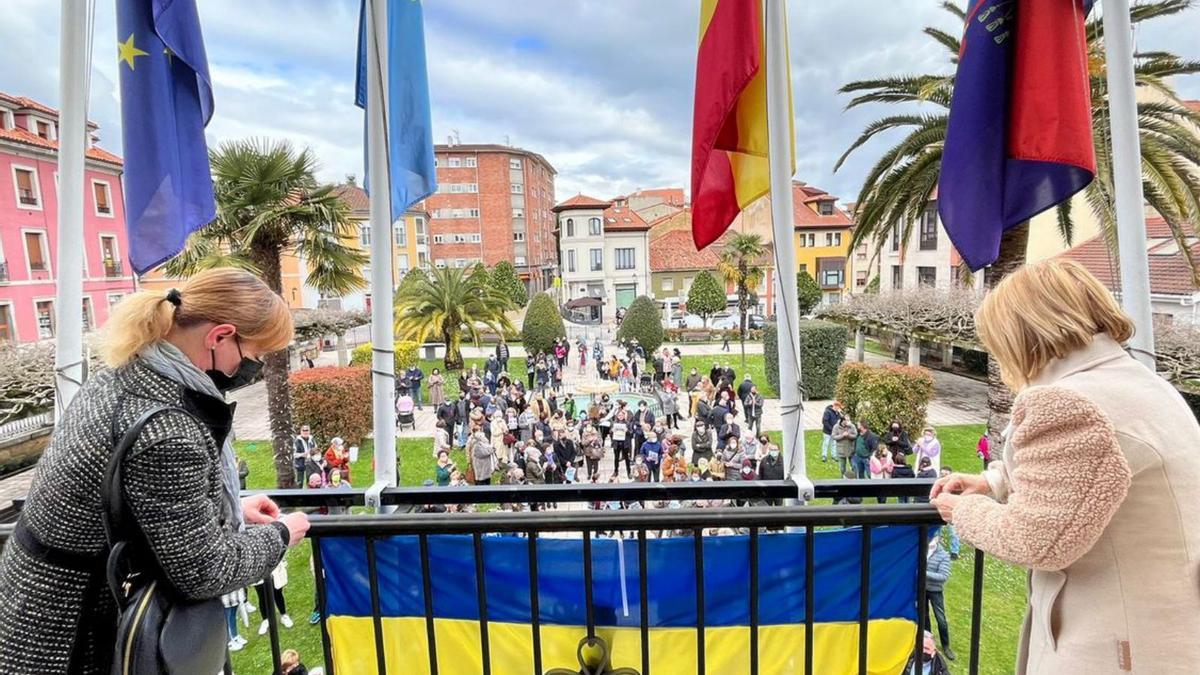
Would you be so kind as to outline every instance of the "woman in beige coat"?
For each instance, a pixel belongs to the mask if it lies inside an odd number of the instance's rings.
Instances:
[[[1013,274],[987,296],[977,315],[977,329],[982,342],[999,363],[1005,383],[1017,393],[1002,459],[981,475],[954,474],[939,480],[932,489],[932,502],[963,539],[994,556],[1030,569],[1029,601],[1019,647],[1017,672],[1038,674],[1183,673],[1200,669],[1200,524],[1193,512],[1200,499],[1200,471],[1194,457],[1200,445],[1200,425],[1172,386],[1138,362],[1120,346],[1132,336],[1133,326],[1104,286],[1076,263],[1055,260],[1027,267]]]

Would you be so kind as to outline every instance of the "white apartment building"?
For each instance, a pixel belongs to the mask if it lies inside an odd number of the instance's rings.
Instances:
[[[947,290],[966,286],[961,258],[943,227],[937,212],[937,201],[931,199],[919,220],[910,229],[907,242],[902,241],[903,229],[900,223],[895,223],[887,234],[873,269],[867,268],[871,255],[871,245],[861,246],[854,252],[854,292],[860,292],[870,280],[873,270],[880,276],[880,293],[928,287]],[[980,290],[983,286],[983,273],[975,273],[969,286]],[[860,259],[860,253],[866,253],[865,259]],[[858,281],[865,278],[861,287]]]
[[[623,199],[607,202],[578,194],[553,208],[558,220],[557,236],[559,249],[560,301],[564,302],[583,297],[601,298],[605,303],[600,315],[607,320],[612,318],[618,308],[626,307],[639,295],[650,295],[649,226]]]

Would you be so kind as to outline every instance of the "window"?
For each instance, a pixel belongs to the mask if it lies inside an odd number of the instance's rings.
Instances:
[[[590,258],[590,271],[602,271],[603,267],[603,250],[598,248],[594,248],[589,250]]]
[[[12,321],[12,309],[10,303],[0,304],[0,341],[5,342],[10,342],[15,341],[15,330]]]
[[[897,265],[892,265],[892,286],[893,290],[902,290],[903,286],[903,270],[901,266]]]
[[[901,247],[901,230],[899,222],[892,223],[891,234],[891,252],[898,252]]]
[[[453,265],[457,268],[462,268],[466,267],[467,261],[462,258],[456,258]]]
[[[589,218],[589,234],[593,236],[597,236],[602,234],[602,223],[600,218]]]
[[[110,310],[116,306],[124,298],[124,294],[120,293],[109,293],[107,296],[108,305]]]
[[[864,288],[867,284],[867,271],[856,271],[856,277],[855,282],[856,288]]]
[[[801,263],[799,266],[799,271],[807,273],[808,272],[807,265],[806,263]]]
[[[440,162],[439,158],[435,157],[434,160],[434,164],[435,168],[440,166]]]
[[[82,328],[83,332],[89,332],[93,326],[93,321],[91,303],[91,298],[86,296],[82,298]]]
[[[394,244],[398,247],[407,247],[407,229],[405,221],[400,221],[393,226]]]
[[[843,271],[839,269],[828,269],[822,271],[822,287],[839,286],[843,285]]]
[[[458,157],[449,157],[447,164],[450,167],[461,167],[461,159]]]
[[[566,221],[566,237],[574,237],[575,235],[574,222],[572,218],[568,218]]]
[[[936,282],[937,272],[936,267],[917,267],[917,275],[918,285],[924,287],[936,287]]]
[[[834,205],[832,201],[820,201],[818,205],[820,215],[827,216],[833,215],[834,211]]]
[[[845,258],[823,258],[818,260],[818,268],[819,272],[818,281],[822,288],[841,287],[844,283]]]
[[[467,209],[467,217],[479,218],[480,214],[480,210],[477,208]]]
[[[515,266],[522,267],[526,266],[526,258],[523,256],[515,256],[514,261]]]
[[[521,231],[513,231],[513,242],[521,242],[525,241],[525,232]]]
[[[40,301],[35,301],[35,313],[38,329],[38,335],[39,339],[48,339],[54,337],[54,305],[52,300],[44,300]]]
[[[37,180],[36,169],[14,167],[14,176],[18,205],[23,207],[40,208],[40,192]]]
[[[567,251],[567,272],[576,272],[576,251],[573,249]]]
[[[44,272],[49,270],[48,266],[49,254],[46,247],[46,240],[44,232],[36,231],[25,231],[24,238],[26,253],[26,258],[31,272]]]
[[[629,270],[635,268],[635,250],[632,248],[617,248],[615,251],[615,265],[617,270]]]
[[[469,243],[481,243],[481,233],[474,233],[469,235]]]
[[[446,267],[446,264],[444,259],[437,259],[435,263],[435,266],[440,269]]]
[[[834,246],[834,233],[827,232],[825,235],[825,240],[826,240],[825,244],[828,248]]]
[[[425,234],[426,220],[423,216],[418,216],[414,218],[415,222],[415,230],[418,235],[421,235]]]
[[[112,235],[100,235],[102,262],[106,277],[118,277],[122,276],[122,271],[116,237]]]
[[[936,204],[930,204],[925,210],[921,216],[920,229],[920,237],[919,246],[920,250],[936,250],[938,237],[937,228],[937,215]]]
[[[816,247],[816,237],[815,233],[801,233],[799,236],[799,247]]]
[[[92,182],[94,200],[95,212],[97,216],[112,217],[112,210],[110,186],[107,182],[97,181]]]
[[[519,158],[510,158],[509,164],[511,169],[522,169],[522,160]]]
[[[512,211],[512,217],[515,219],[524,219],[525,215],[524,209],[514,208]]]
[[[524,194],[524,188],[523,184],[517,183],[511,183],[510,186],[510,190],[512,194]]]
[[[965,286],[966,279],[963,277],[961,265],[955,265],[951,267],[951,283],[953,288],[961,288]]]
[[[49,123],[42,121],[36,121],[35,132],[38,137],[48,140],[51,140],[51,127]]]
[[[436,244],[440,244],[445,243],[445,236],[440,234],[433,236],[433,242]]]
[[[674,279],[670,277],[663,277],[660,282],[660,289],[663,291],[672,291],[674,288]]]
[[[477,157],[467,157],[464,164],[466,167],[473,168],[477,167]]]
[[[839,233],[834,233],[834,246],[840,247],[842,244],[842,233],[838,232]]]

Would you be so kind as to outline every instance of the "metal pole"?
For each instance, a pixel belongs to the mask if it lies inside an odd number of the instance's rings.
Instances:
[[[1131,36],[1130,7],[1129,0],[1103,0],[1103,20],[1106,57],[1109,116],[1111,128],[1113,178],[1119,255],[1121,299],[1123,308],[1133,319],[1136,329],[1128,344],[1133,350],[1133,356],[1153,371],[1155,367],[1154,347],[1142,181]]]
[[[367,132],[370,205],[371,322],[374,437],[375,485],[372,489],[397,485],[397,469],[395,440],[394,363],[393,345],[394,341],[392,291],[392,244],[390,193],[386,116],[386,81],[384,74],[387,64],[387,2],[369,0],[367,16],[367,61],[368,65]]]
[[[58,165],[60,188],[58,198],[55,319],[56,419],[60,420],[82,384],[85,374],[82,339],[83,283],[83,236],[85,163],[88,86],[89,40],[88,0],[62,0],[60,39],[60,111],[58,123],[59,156]]]
[[[764,24],[766,47],[768,134],[770,162],[770,190],[776,267],[781,291],[776,297],[783,450],[789,478],[799,486],[800,501],[806,501],[812,498],[814,488],[807,476],[800,388],[801,363],[799,358],[798,309],[793,224],[793,205],[791,179],[794,138],[791,131],[791,109],[787,39],[786,4],[784,0],[764,0]]]

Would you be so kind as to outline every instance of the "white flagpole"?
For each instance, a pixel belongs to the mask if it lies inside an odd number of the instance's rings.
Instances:
[[[1103,20],[1106,57],[1109,116],[1111,131],[1113,176],[1119,257],[1121,300],[1123,308],[1135,322],[1135,333],[1128,343],[1133,350],[1133,356],[1153,371],[1155,367],[1154,346],[1142,180],[1134,77],[1129,0],[1103,0]]]
[[[58,124],[58,165],[60,189],[58,196],[55,322],[56,351],[55,366],[56,397],[55,418],[59,420],[81,387],[85,373],[82,339],[83,283],[83,230],[85,183],[85,159],[88,91],[89,35],[88,0],[63,0],[61,10],[60,49],[60,110]]]
[[[375,480],[372,491],[397,484],[396,446],[395,442],[393,289],[392,284],[392,234],[386,116],[387,25],[387,1],[368,0],[367,23],[367,54],[368,88],[366,112],[370,200],[371,328],[373,351],[372,362]]]
[[[800,501],[810,501],[815,488],[807,476],[805,445],[800,390],[801,363],[799,358],[798,309],[793,223],[792,174],[792,155],[794,140],[791,134],[791,103],[789,94],[786,7],[785,0],[764,0],[764,25],[766,45],[768,132],[770,167],[770,190],[777,278],[780,290],[775,299],[778,334],[780,397],[784,459],[789,478],[798,485]]]

